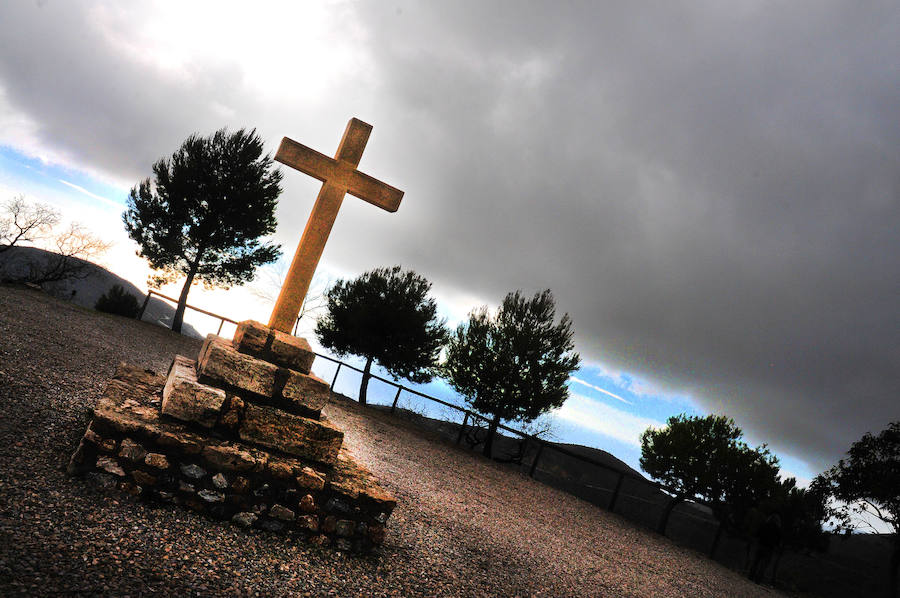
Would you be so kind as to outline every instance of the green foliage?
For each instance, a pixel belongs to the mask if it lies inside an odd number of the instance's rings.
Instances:
[[[147,259],[158,272],[151,278],[155,284],[170,282],[182,276],[187,276],[173,323],[173,330],[180,330],[189,287],[197,280],[209,287],[225,287],[250,281],[256,267],[276,260],[280,254],[279,247],[259,239],[275,231],[276,222],[274,212],[280,191],[281,172],[273,167],[272,159],[263,153],[263,143],[253,130],[230,133],[222,129],[208,137],[190,136],[170,158],[158,160],[153,166],[154,182],[147,178],[131,190],[123,218],[127,232],[140,246],[139,255]]]
[[[445,377],[453,388],[463,395],[474,410],[493,416],[484,450],[486,455],[490,455],[493,437],[501,419],[530,422],[549,410],[560,407],[568,397],[568,377],[577,369],[580,359],[574,348],[572,323],[567,313],[555,324],[555,302],[549,289],[527,299],[518,291],[508,294],[493,317],[485,306],[470,313],[468,322],[461,324],[451,336],[443,369]]]
[[[438,319],[436,302],[428,294],[432,284],[413,271],[402,271],[399,265],[391,268],[379,268],[365,273],[353,280],[338,280],[325,294],[327,313],[318,319],[316,333],[321,344],[339,355],[353,354],[367,359],[360,392],[360,403],[366,403],[366,391],[372,362],[376,361],[395,378],[403,378],[420,383],[429,382],[435,374],[440,352],[447,339],[447,331],[443,320]]]
[[[873,516],[893,527],[896,533],[900,533],[900,422],[893,422],[877,436],[868,433],[852,444],[845,459],[823,474],[820,478],[830,495],[842,502],[831,509],[829,513],[833,521],[846,531],[857,526],[854,514],[865,518]]]
[[[710,505],[723,523],[732,528],[739,526],[751,508],[775,493],[779,471],[776,459],[765,446],[750,448],[742,439],[742,431],[729,417],[709,415],[704,417],[681,415],[669,417],[666,427],[658,429],[648,428],[641,436],[641,467],[675,495],[675,502],[686,499],[698,499]],[[665,530],[665,516],[660,524],[660,529]]]
[[[110,289],[99,298],[95,304],[95,309],[107,313],[119,315],[130,318],[135,318],[140,310],[138,299],[133,295],[126,292],[122,285],[118,284],[114,284]]]
[[[900,421],[890,423],[887,428],[876,436],[868,433],[851,445],[846,458],[817,478],[816,483],[837,501],[830,504],[827,516],[838,528],[848,533],[854,529],[868,525],[875,531],[874,526],[867,522],[872,516],[893,527],[893,549],[888,570],[889,575],[887,596],[895,597],[898,593],[900,570]]]

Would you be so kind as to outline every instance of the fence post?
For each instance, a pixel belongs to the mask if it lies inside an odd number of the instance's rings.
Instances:
[[[469,418],[469,411],[466,411],[463,422],[460,428],[456,442],[457,446],[461,442],[464,432],[466,426]]]
[[[394,413],[398,402],[399,397],[403,388],[402,386],[398,386],[398,389],[393,401],[390,412],[392,414]]]
[[[607,510],[613,512],[624,480],[625,475],[624,472],[619,472],[619,476],[610,501],[607,507]]]
[[[136,319],[142,320],[145,311],[151,297],[152,291],[148,291],[146,297],[143,302]]]
[[[338,362],[338,367],[337,365],[336,371],[331,384],[331,392],[334,393],[334,388],[340,369],[342,365],[342,362]]]
[[[218,335],[216,336],[220,336],[222,328],[224,323],[224,319],[220,318],[220,323],[216,334]]]
[[[529,477],[533,478],[537,467],[537,464],[545,446],[543,442],[540,442],[538,450],[531,465],[529,472]]]

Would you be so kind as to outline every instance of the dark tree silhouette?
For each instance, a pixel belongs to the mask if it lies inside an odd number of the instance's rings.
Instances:
[[[363,357],[366,361],[359,393],[359,402],[365,404],[372,363],[376,361],[396,379],[403,378],[419,383],[429,382],[436,373],[438,357],[447,337],[447,332],[444,321],[437,318],[436,302],[428,294],[432,284],[413,271],[402,271],[399,265],[391,268],[379,268],[365,273],[353,280],[339,280],[325,292],[326,313],[318,319],[315,331],[321,344],[339,355],[351,354]]]
[[[495,434],[501,420],[530,422],[549,410],[560,407],[568,397],[567,378],[578,368],[580,357],[574,350],[572,322],[567,313],[555,324],[555,303],[551,292],[546,290],[527,300],[519,291],[508,294],[493,318],[485,306],[470,313],[468,322],[461,324],[451,336],[443,369],[444,375],[454,389],[464,396],[473,409],[491,416],[483,452],[490,458]]]
[[[151,286],[173,281],[182,276],[186,277],[173,320],[172,331],[181,331],[187,297],[192,283],[203,282],[206,287],[227,287],[251,280],[256,267],[277,260],[280,253],[279,246],[260,242],[260,238],[275,232],[275,211],[282,175],[268,155],[263,156],[263,143],[253,130],[229,133],[223,128],[208,137],[190,136],[170,158],[158,160],[152,167],[156,180],[146,179],[131,190],[126,211],[123,218],[128,235],[140,245],[139,255],[147,259],[158,272],[151,280]]]
[[[648,428],[641,436],[641,452],[640,465],[650,476],[662,483],[673,495],[661,516],[657,532],[664,534],[670,514],[676,505],[688,499],[699,499],[710,506],[725,527],[734,527],[740,524],[749,509],[772,495],[778,483],[779,470],[776,459],[765,446],[751,448],[741,440],[742,432],[729,417],[711,415],[703,417],[681,415],[669,417],[666,427],[658,429]]]
[[[887,597],[894,598],[898,595],[898,575],[900,571],[900,422],[894,422],[875,437],[869,432],[850,446],[847,457],[817,479],[838,502],[829,507],[829,519],[846,532],[866,526],[877,531],[866,519],[873,516],[893,529],[893,548],[888,572],[889,576]]]

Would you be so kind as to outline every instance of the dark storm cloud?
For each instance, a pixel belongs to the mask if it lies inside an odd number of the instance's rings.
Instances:
[[[734,416],[751,436],[824,468],[862,434],[899,418],[900,300],[900,118],[900,17],[894,3],[813,3],[483,3],[374,3],[356,7],[365,73],[340,87],[334,111],[299,117],[262,101],[230,63],[198,64],[187,81],[115,53],[81,10],[53,4],[66,18],[38,19],[30,7],[6,6],[0,19],[0,83],[10,103],[34,120],[45,143],[125,179],[146,175],[149,162],[174,148],[188,132],[213,130],[226,123],[210,107],[228,105],[243,122],[290,134],[328,154],[337,146],[320,145],[319,121],[337,129],[351,114],[373,122],[375,131],[360,167],[407,192],[399,213],[387,216],[353,199],[345,203],[335,234],[358,242],[331,243],[325,258],[349,272],[400,261],[435,280],[436,288],[490,298],[496,303],[510,290],[552,288],[561,307],[573,316],[583,357],[692,393],[705,407]],[[301,207],[280,221],[300,228],[306,213]],[[303,182],[286,175],[287,196]]]
[[[900,370],[900,240],[897,230],[900,202],[900,24],[895,4],[857,6],[819,3],[747,6],[661,3],[652,7],[551,4],[530,10],[521,4],[447,4],[441,12],[410,4],[392,14],[370,15],[372,45],[394,119],[404,121],[418,143],[402,155],[414,179],[408,202],[427,202],[415,224],[422,231],[399,242],[402,255],[417,255],[417,266],[445,284],[467,287],[498,299],[509,289],[551,287],[575,320],[580,348],[591,359],[633,371],[692,394],[706,407],[735,416],[754,438],[807,459],[815,469],[824,467],[865,431],[880,429],[900,416],[898,378]]]

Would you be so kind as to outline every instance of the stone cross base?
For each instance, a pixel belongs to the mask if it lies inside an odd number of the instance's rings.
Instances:
[[[366,552],[384,541],[386,522],[397,501],[379,486],[374,477],[342,448],[343,433],[320,414],[330,394],[327,384],[309,373],[314,356],[306,341],[250,321],[240,323],[233,341],[209,334],[196,361],[177,355],[166,377],[122,363],[99,401],[90,424],[67,468],[71,475],[82,474],[136,496],[177,504],[238,525],[283,533],[347,551]]]

